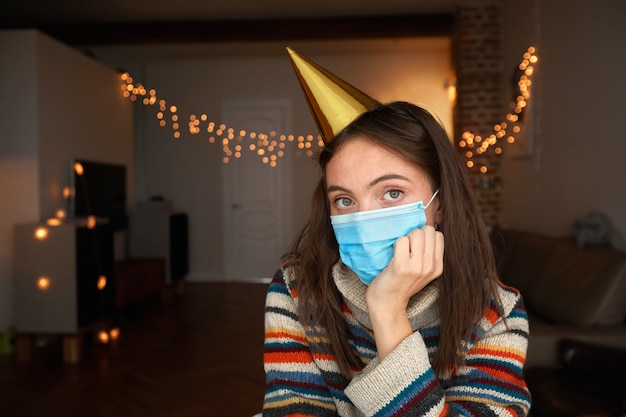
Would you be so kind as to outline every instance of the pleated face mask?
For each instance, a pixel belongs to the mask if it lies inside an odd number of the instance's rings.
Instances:
[[[362,282],[368,285],[374,280],[391,261],[393,257],[395,241],[401,236],[408,235],[413,229],[425,227],[426,223],[425,211],[438,193],[438,189],[425,206],[423,201],[386,208],[332,216],[330,218],[339,247],[340,255],[342,262],[356,273]]]

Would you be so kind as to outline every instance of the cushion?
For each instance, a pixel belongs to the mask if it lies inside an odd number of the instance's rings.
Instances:
[[[507,230],[493,231],[491,235],[500,280],[504,283],[514,287],[524,295],[538,277],[540,272],[557,243],[556,239],[546,237],[526,232]]]
[[[557,244],[540,273],[526,292],[525,299],[529,308],[549,322],[565,324],[588,325],[609,325],[623,323],[626,318],[626,254],[615,251],[607,247],[600,247],[581,249],[576,247],[572,241],[565,239],[557,239]]]

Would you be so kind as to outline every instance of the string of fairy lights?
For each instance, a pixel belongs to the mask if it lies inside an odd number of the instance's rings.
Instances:
[[[302,155],[313,156],[316,146],[319,148],[323,147],[323,141],[321,135],[307,134],[309,135],[279,134],[275,131],[261,132],[247,131],[243,129],[237,130],[224,124],[209,120],[205,113],[199,115],[191,114],[187,122],[187,129],[189,134],[196,135],[206,132],[208,143],[221,143],[223,152],[222,163],[229,163],[233,158],[238,159],[242,157],[244,151],[255,153],[264,163],[276,168],[279,159],[285,156],[285,150],[289,144],[294,144],[297,149],[295,153],[297,157]],[[181,139],[181,124],[177,106],[169,104],[164,98],[157,98],[156,89],[147,90],[141,83],[134,83],[133,77],[128,72],[121,74],[122,83],[121,87],[123,96],[134,102],[140,99],[145,106],[159,106],[155,115],[160,127],[171,127],[173,139]]]
[[[466,164],[469,169],[478,168],[480,172],[484,174],[488,172],[488,167],[482,156],[492,149],[495,154],[499,156],[503,152],[501,140],[505,139],[507,144],[511,144],[515,143],[525,127],[522,122],[524,114],[526,113],[531,96],[532,77],[535,69],[534,66],[538,60],[536,53],[536,48],[531,46],[526,50],[518,67],[520,76],[517,81],[517,94],[515,100],[509,103],[511,111],[505,116],[505,120],[493,126],[493,132],[484,138],[469,131],[462,132],[461,138],[458,142],[458,146],[465,151]]]
[[[62,225],[66,219],[67,214],[65,210],[60,209],[56,211],[55,216],[47,219],[45,225],[36,226],[33,233],[34,237],[37,241],[43,242],[50,238],[50,227],[54,228]],[[95,334],[98,341],[103,344],[116,341],[120,336],[120,331],[119,327],[112,325],[104,314],[101,314],[98,320],[98,328]],[[49,291],[56,283],[57,277],[43,274],[38,276],[35,282],[37,290],[44,292]],[[72,219],[73,226],[82,227],[92,230],[96,228],[98,221],[97,217],[93,215],[89,215],[84,218]],[[107,296],[105,292],[109,288],[109,277],[100,271],[95,278],[95,285],[102,298]],[[80,162],[75,162],[72,167],[76,175],[79,177],[83,176],[85,169]],[[74,190],[67,186],[62,190],[63,198],[67,200],[74,197]],[[97,244],[93,240],[94,250],[97,250]]]
[[[101,315],[97,321],[98,327],[94,335],[100,343],[105,344],[115,341],[120,337],[120,328],[111,324],[105,316]],[[62,221],[65,217],[65,212],[61,210],[56,213],[58,217],[54,217],[47,220],[47,226],[38,226],[34,229],[33,236],[38,242],[43,242],[50,238],[50,231],[48,226],[53,227],[61,226]],[[58,277],[47,274],[40,274],[35,281],[36,289],[42,292],[50,291],[53,286],[57,284],[56,280]],[[100,272],[95,280],[95,285],[100,294],[105,298],[105,291],[109,285],[109,280],[106,274]],[[90,229],[96,229],[97,221],[95,216],[89,216],[79,221],[74,221],[74,225]],[[83,167],[79,163],[73,166],[78,175],[82,175]]]
[[[279,159],[285,156],[288,146],[296,146],[295,156],[311,156],[324,146],[321,136],[312,134],[300,135],[274,132],[250,132],[210,120],[206,114],[191,114],[186,123],[188,134],[195,135],[205,134],[209,143],[219,143],[222,147],[222,161],[227,164],[233,159],[240,159],[245,151],[252,152],[261,158],[262,162],[276,168]],[[503,145],[515,143],[524,128],[523,117],[528,108],[531,95],[532,78],[538,58],[534,47],[529,47],[525,52],[519,65],[519,78],[517,82],[517,96],[510,104],[510,111],[502,122],[493,126],[493,130],[486,138],[469,131],[463,132],[457,144],[459,148],[465,151],[466,165],[469,169],[476,169],[483,174],[488,172],[485,154],[492,151],[497,155],[503,154]],[[157,106],[155,117],[162,128],[171,128],[173,139],[181,139],[183,130],[177,106],[169,103],[164,99],[158,97],[155,89],[147,89],[140,83],[135,83],[130,73],[122,73],[121,78],[122,95],[134,102],[139,101],[147,106]],[[47,226],[39,226],[34,231],[34,238],[39,241],[48,240],[48,228],[62,225],[66,212],[59,210],[56,217],[47,220]],[[110,327],[104,320],[96,335],[101,344],[118,339],[120,331],[118,327]],[[36,285],[39,291],[48,291],[53,284],[53,277],[42,275],[36,279]],[[104,291],[108,284],[107,275],[99,275],[95,283],[99,291]],[[92,229],[96,227],[96,216],[88,216],[80,226]],[[84,168],[80,163],[76,163],[73,168],[78,176],[83,174]],[[65,186],[63,193],[65,199],[71,198],[71,190]]]
[[[222,145],[222,163],[228,163],[243,156],[244,151],[255,153],[265,165],[276,167],[279,159],[284,157],[288,145],[295,145],[297,157],[304,155],[311,157],[318,150],[324,146],[321,136],[312,134],[300,135],[285,133],[280,134],[275,131],[265,132],[255,132],[228,126],[212,120],[205,113],[199,114],[189,114],[187,122],[187,130],[190,135],[206,134],[209,143],[217,143]],[[519,65],[520,73],[518,84],[519,93],[514,102],[510,103],[511,112],[507,114],[504,121],[495,125],[492,133],[484,137],[469,131],[463,132],[457,144],[465,153],[467,167],[471,169],[477,168],[482,173],[486,173],[488,168],[483,155],[492,150],[498,155],[503,152],[501,140],[505,138],[508,144],[514,143],[523,130],[521,119],[528,106],[531,95],[532,76],[534,72],[534,65],[538,60],[535,48],[531,46],[525,52]],[[148,89],[133,79],[129,72],[121,73],[121,88],[123,96],[134,102],[138,101],[146,106],[158,106],[155,116],[160,126],[171,128],[173,139],[180,139],[182,135],[182,122],[176,105],[168,103],[166,99],[158,97],[155,89]]]

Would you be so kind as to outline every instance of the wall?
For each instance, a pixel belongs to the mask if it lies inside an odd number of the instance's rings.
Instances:
[[[223,275],[222,232],[222,204],[221,147],[207,142],[207,135],[191,135],[185,131],[190,114],[207,114],[209,119],[219,121],[222,101],[232,99],[288,99],[292,104],[292,124],[295,134],[318,134],[283,44],[257,43],[252,45],[198,46],[191,52],[186,45],[154,47],[99,47],[89,49],[96,57],[112,66],[135,69],[134,79],[157,91],[158,96],[177,106],[182,136],[174,140],[172,128],[159,128],[154,108],[136,105],[136,126],[142,126],[136,137],[136,152],[140,154],[144,168],[141,183],[137,185],[138,201],[159,194],[172,201],[175,207],[188,213],[190,226],[190,280],[206,280],[221,279]],[[451,75],[450,39],[401,40],[306,43],[290,44],[293,48],[383,102],[401,99],[420,103],[435,111],[451,131],[451,108],[444,86],[446,78]],[[291,166],[294,228],[291,233],[292,238],[304,222],[317,172],[311,157],[294,158]]]
[[[132,119],[132,105],[119,94],[119,73],[97,61],[61,44],[47,36],[40,36],[38,46],[38,92],[40,187],[40,216],[51,216],[63,204],[61,190],[69,179],[71,160],[75,158],[89,159],[98,161],[119,163],[127,166],[127,190],[129,208],[134,201]]]
[[[33,32],[10,32],[0,32],[0,93],[0,191],[2,196],[0,200],[0,333],[12,324],[13,310],[12,298],[13,254],[12,236],[14,224],[33,220],[38,217],[39,205],[38,181],[39,175],[38,160],[38,131],[36,59],[37,34]]]
[[[624,117],[626,110],[624,75],[626,71],[626,55],[623,50],[626,39],[626,3],[620,0],[582,1],[553,0],[549,1],[534,0],[529,2],[503,2],[503,35],[505,68],[512,68],[520,53],[529,45],[536,45],[539,58],[536,75],[533,144],[529,157],[503,158],[504,218],[506,227],[539,232],[555,236],[569,236],[574,221],[585,216],[593,209],[606,213],[623,236],[626,232],[626,204],[624,158],[626,154],[626,141],[624,137]],[[622,241],[621,249],[626,251],[626,245]]]
[[[0,31],[0,123],[3,135],[0,150],[0,180],[3,196],[1,205],[0,228],[0,331],[13,324],[12,286],[13,228],[15,224],[42,220],[54,214],[57,209],[66,207],[61,195],[62,187],[68,183],[71,159],[78,157],[127,164],[129,174],[128,185],[130,203],[133,203],[133,170],[132,113],[130,103],[119,96],[119,76],[116,71],[46,36],[32,30]]]
[[[474,163],[468,170],[470,180],[480,207],[482,218],[489,229],[502,227],[502,195],[500,157],[493,151],[497,146],[492,146],[489,152],[479,153],[479,146],[494,133],[494,126],[504,121],[504,112],[501,105],[502,93],[501,88],[502,72],[502,51],[500,27],[500,6],[488,4],[484,5],[475,4],[463,7],[458,11],[454,55],[457,72],[458,96],[455,117],[455,143],[458,147],[467,131],[476,137],[476,145],[459,148],[464,163]],[[481,168],[486,168],[487,172],[481,172]]]

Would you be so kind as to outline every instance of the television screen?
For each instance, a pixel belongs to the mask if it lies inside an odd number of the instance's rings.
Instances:
[[[71,176],[73,184],[74,194],[72,201],[72,214],[76,217],[96,216],[98,218],[106,218],[114,230],[126,229],[127,225],[126,200],[126,166],[119,164],[80,160],[75,160],[72,164],[72,172]],[[82,172],[78,173],[75,167],[78,162],[82,168]]]

